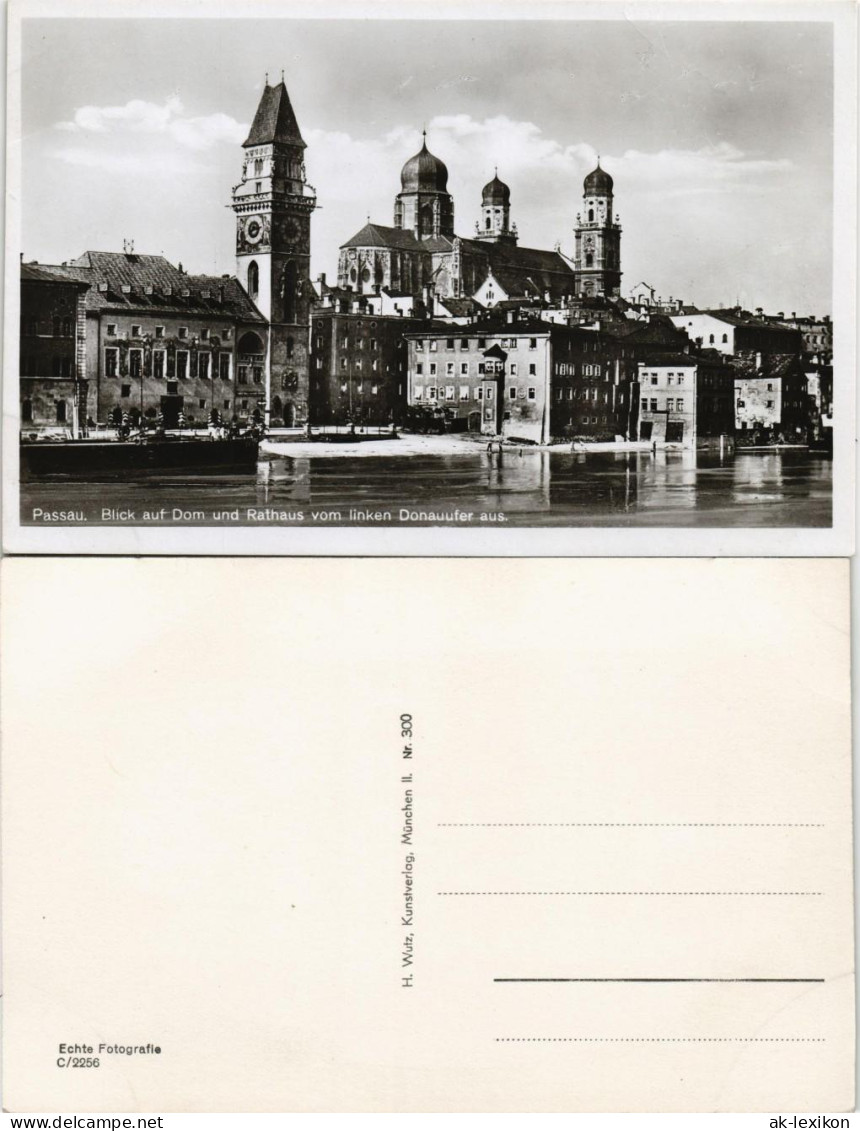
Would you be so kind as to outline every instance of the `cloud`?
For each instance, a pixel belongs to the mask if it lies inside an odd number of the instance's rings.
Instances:
[[[68,165],[84,169],[90,169],[119,174],[132,174],[159,179],[166,173],[186,172],[193,166],[183,155],[174,153],[156,163],[148,153],[136,153],[112,152],[85,146],[66,146],[52,151],[51,157]]]
[[[644,278],[664,292],[702,299],[722,300],[742,286],[767,291],[773,249],[799,238],[797,227],[786,222],[804,191],[803,169],[782,158],[768,159],[724,141],[694,148],[631,149],[601,153],[601,163],[615,179],[615,202],[624,224],[622,263],[626,281]],[[165,231],[177,257],[194,263],[217,245],[218,270],[232,270],[233,228],[222,209],[239,174],[247,127],[225,113],[189,116],[177,97],[159,103],[133,99],[122,106],[80,107],[46,145],[46,156],[64,163],[68,191],[87,203],[80,216],[123,211],[122,232],[128,231],[120,180],[147,185],[143,197],[161,202],[148,221],[152,246],[163,246]],[[477,117],[460,113],[436,116],[427,123],[429,149],[446,163],[456,208],[456,232],[469,237],[480,214],[481,187],[492,178],[495,166],[512,191],[512,214],[524,246],[551,248],[557,242],[571,255],[576,214],[582,207],[582,180],[598,160],[589,138],[562,139],[548,135],[537,124],[504,115]],[[320,208],[313,217],[313,270],[335,271],[339,246],[370,218],[389,225],[401,167],[421,146],[420,122],[404,123],[384,133],[361,137],[342,130],[304,129],[309,180],[316,186]],[[181,199],[173,197],[178,175],[185,187]],[[783,208],[772,207],[776,191],[786,196]],[[796,258],[801,263],[809,256],[802,248]],[[163,201],[175,201],[168,216]],[[141,240],[147,226],[138,218]]]
[[[571,182],[563,191],[579,196],[582,178],[596,163],[598,155],[593,146],[583,140],[566,144],[545,135],[535,123],[498,116],[478,120],[467,114],[436,116],[428,125],[428,146],[446,163],[451,174],[452,188],[464,186],[470,179],[489,180],[496,165],[502,178],[522,185],[551,180],[557,189],[565,178]],[[651,153],[630,149],[617,155],[603,154],[600,161],[619,183],[635,186],[637,191],[684,192],[718,192],[775,179],[794,168],[787,159],[766,160],[747,154],[726,141],[697,149],[665,149]],[[334,200],[373,198],[379,191],[381,179],[390,191],[402,163],[421,146],[418,130],[401,126],[378,139],[356,139],[345,133],[319,130],[307,131],[309,169],[320,187]]]
[[[64,132],[103,135],[140,134],[159,135],[185,148],[199,151],[208,149],[220,141],[239,145],[246,135],[248,126],[223,113],[192,117],[185,116],[183,103],[177,96],[170,96],[161,104],[134,98],[122,106],[84,106],[77,109],[71,121],[56,122],[56,128]]]

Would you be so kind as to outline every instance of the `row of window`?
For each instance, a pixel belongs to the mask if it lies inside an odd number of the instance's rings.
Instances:
[[[603,373],[602,365],[589,363],[581,366],[581,376],[590,377],[601,377]],[[576,364],[563,362],[555,364],[556,376],[576,376]],[[606,376],[608,380],[609,372],[607,368]]]
[[[450,362],[446,364],[446,375],[453,376],[455,371],[455,363]],[[515,376],[519,373],[517,363],[513,363],[508,367],[510,376]],[[466,376],[469,372],[469,363],[464,362],[460,364],[460,374]],[[486,363],[480,362],[477,367],[477,371],[480,376],[486,374]],[[429,376],[435,376],[437,373],[437,367],[436,363],[429,363]],[[420,376],[424,374],[424,363],[416,363],[416,374]],[[536,364],[533,363],[528,365],[528,375],[536,375]]]
[[[140,338],[142,334],[142,326],[138,324],[132,324],[130,328],[130,334],[132,338]],[[106,336],[111,337],[117,336],[118,329],[117,324],[107,323],[106,328]],[[189,335],[189,326],[180,326],[177,330],[177,337],[181,339],[187,339]],[[232,327],[223,327],[220,332],[221,340],[230,340],[232,336]],[[158,324],[154,329],[154,338],[159,339],[164,338],[166,327]],[[210,327],[202,327],[199,333],[199,338],[204,341],[209,340],[211,335]]]
[[[22,377],[32,377],[48,375],[43,371],[47,365],[47,361],[34,356],[21,354],[19,372]],[[72,357],[52,357],[50,365],[50,375],[54,377],[70,378],[74,376],[75,363]]]
[[[674,411],[681,412],[685,411],[685,405],[684,398],[667,398],[665,411]],[[641,407],[643,411],[657,412],[662,411],[659,407],[658,398],[650,398],[650,409],[649,407],[649,398],[642,398],[641,403]]]
[[[359,382],[353,386],[354,392],[358,395],[362,395],[367,391],[373,395],[377,395],[379,391],[379,386],[376,384],[367,384],[367,386],[361,382]],[[340,387],[342,393],[346,393],[349,391],[349,387],[348,383],[342,383]]]
[[[359,337],[355,342],[355,348],[359,350],[364,350],[366,342],[371,353],[377,351],[379,347],[378,340],[375,338],[364,339]],[[339,343],[340,348],[345,349],[349,347],[350,341],[348,333],[344,333],[341,337]],[[316,349],[321,351],[324,347],[324,339],[318,336],[315,340]],[[397,343],[400,348],[406,344],[402,341]]]
[[[63,319],[56,317],[52,320],[52,337],[72,337],[74,330],[74,322],[70,319]],[[39,323],[34,320],[22,320],[21,327],[22,334],[26,336],[38,336],[39,332]]]
[[[342,357],[340,360],[340,369],[345,370],[349,367],[360,371],[362,368],[362,358],[353,359],[351,365],[348,358]],[[377,359],[372,359],[369,367],[372,372],[379,371],[379,363]],[[317,358],[317,368],[322,368],[322,358]]]
[[[32,400],[26,398],[21,401],[21,418],[23,423],[31,423],[33,419],[33,407]],[[63,400],[55,401],[56,423],[67,423],[67,403]]]
[[[578,391],[578,399],[597,402],[609,403],[609,394],[605,391],[601,393],[595,388],[585,388]],[[556,399],[559,401],[563,400],[566,392],[568,400],[573,400],[577,395],[577,391],[572,388],[565,389],[559,388],[556,391]]]
[[[425,345],[425,340],[416,340],[415,345],[418,350],[426,349],[430,352],[438,351],[440,339],[428,339]],[[510,350],[517,349],[519,345],[519,338],[502,338],[500,342],[501,348]],[[471,349],[470,339],[462,337],[459,341],[459,349],[466,350]],[[445,349],[450,351],[456,348],[457,339],[450,338],[445,340]],[[487,338],[478,338],[477,342],[477,349],[486,349]],[[537,350],[538,338],[530,338],[528,348],[532,350]]]
[[[325,324],[323,321],[316,321],[315,328],[319,331],[323,331]],[[363,326],[363,322],[360,318],[351,324],[357,328],[361,328]],[[370,328],[374,330],[377,326],[377,322],[373,319],[369,324]]]
[[[119,349],[109,346],[105,351],[104,371],[107,377],[115,377],[119,375]],[[128,366],[130,376],[138,378],[142,377],[143,359],[143,349],[131,349],[128,353]],[[152,376],[156,379],[164,379],[166,372],[166,350],[153,350],[152,355]],[[197,369],[196,376],[202,379],[209,379],[212,368],[212,354],[208,352],[198,352],[196,356]],[[229,381],[231,377],[232,353],[222,352],[217,355],[218,363],[217,375],[223,380]],[[189,350],[177,350],[175,360],[177,377],[184,378],[188,376],[189,368]]]
[[[457,399],[457,387],[453,385],[439,386],[431,385],[426,387],[416,384],[413,388],[413,400],[418,401],[425,399],[430,401],[439,400],[453,401]],[[475,400],[494,400],[494,390],[492,386],[488,386],[485,391],[484,386],[478,386],[473,391],[469,385],[459,385],[459,401],[468,401],[474,396]],[[520,399],[536,400],[536,387],[524,387],[510,386],[508,392],[508,399],[512,401]]]
[[[685,381],[684,375],[680,373],[676,375],[669,372],[666,376],[668,385],[673,385],[676,381],[679,386],[684,385]],[[650,378],[650,385],[655,386],[659,384],[659,375],[656,373],[651,373],[649,379],[649,374],[643,372],[642,377],[642,383],[645,384]]]

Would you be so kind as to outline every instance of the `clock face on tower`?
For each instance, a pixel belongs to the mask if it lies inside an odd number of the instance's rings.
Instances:
[[[261,219],[255,216],[250,218],[246,224],[245,233],[247,241],[253,244],[257,243],[261,239],[263,232],[263,227]]]
[[[302,230],[301,226],[295,218],[288,218],[285,223],[284,228],[284,233],[286,241],[291,244],[295,244],[300,241],[302,234]]]

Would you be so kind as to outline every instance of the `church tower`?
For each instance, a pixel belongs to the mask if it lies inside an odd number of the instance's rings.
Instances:
[[[599,158],[597,168],[584,179],[583,212],[578,214],[575,235],[576,294],[585,296],[594,295],[618,296],[620,292],[620,249],[621,227],[617,216],[613,218],[613,179],[600,167]]]
[[[476,239],[486,242],[516,244],[518,238],[516,225],[510,225],[510,188],[498,178],[497,168],[494,177],[482,190],[481,220],[476,224]]]
[[[416,238],[425,239],[437,236],[454,237],[454,209],[453,200],[447,189],[448,173],[447,166],[427,150],[425,131],[421,151],[408,160],[401,171],[401,191],[395,199],[394,224],[396,228],[411,231]]]
[[[316,201],[313,189],[306,182],[304,158],[305,145],[283,80],[270,87],[267,76],[262,96],[248,136],[243,144],[244,154],[241,182],[233,189],[232,207],[236,215],[236,276],[269,324],[268,350],[262,342],[265,356],[267,418],[274,424],[304,423],[308,418],[310,309],[313,294],[310,279],[310,220]],[[243,374],[243,357],[260,356],[255,334],[247,332],[237,342],[239,381]]]

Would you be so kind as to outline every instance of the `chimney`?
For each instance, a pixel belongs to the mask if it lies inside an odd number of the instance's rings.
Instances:
[[[326,273],[322,272],[317,276],[317,281],[321,287],[326,287]]]

